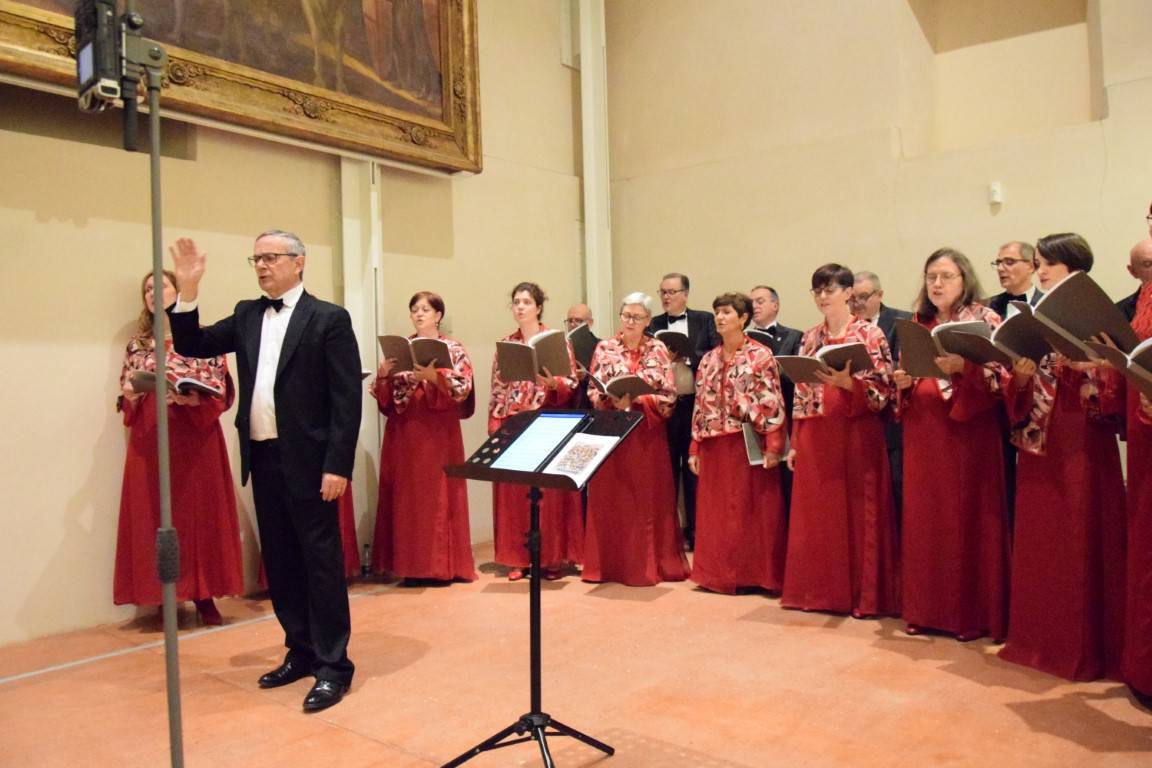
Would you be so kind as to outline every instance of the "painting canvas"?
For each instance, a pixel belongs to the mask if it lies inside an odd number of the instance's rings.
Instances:
[[[475,40],[475,0],[136,0],[135,8],[145,19],[144,35],[164,44],[170,56],[162,97],[165,107],[353,150],[451,170],[480,171],[479,122]],[[71,34],[73,1],[65,0],[0,1],[0,69],[53,82],[68,82],[73,76],[75,40]]]

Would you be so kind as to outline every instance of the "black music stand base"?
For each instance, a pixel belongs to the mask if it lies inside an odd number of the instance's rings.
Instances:
[[[443,766],[442,768],[453,768],[484,752],[531,741],[538,742],[545,768],[555,768],[547,743],[547,736],[569,736],[605,753],[610,756],[616,752],[614,748],[551,718],[549,714],[540,712],[526,713],[517,721]]]

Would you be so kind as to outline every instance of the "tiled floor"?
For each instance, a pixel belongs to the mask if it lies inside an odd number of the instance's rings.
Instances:
[[[679,583],[640,589],[567,580],[544,584],[544,711],[618,749],[611,759],[567,737],[550,739],[553,756],[561,768],[602,765],[608,768],[760,768],[766,766],[1152,766],[1152,713],[1139,709],[1117,683],[1073,684],[1002,662],[989,644],[901,634],[900,623],[785,611],[766,595],[718,596]],[[352,691],[338,707],[310,716],[299,709],[310,682],[261,691],[254,680],[282,658],[282,636],[264,601],[237,599],[220,602],[229,624],[219,629],[184,628],[180,645],[185,764],[218,768],[311,766],[423,768],[442,765],[529,710],[527,583],[506,583],[485,566],[478,583],[408,590],[391,584],[354,585],[352,656],[358,668]],[[145,622],[100,627],[0,649],[0,767],[155,767],[169,765],[162,635]],[[469,760],[469,768],[542,764],[535,745],[523,743]],[[491,547],[478,551],[478,563],[491,559]]]

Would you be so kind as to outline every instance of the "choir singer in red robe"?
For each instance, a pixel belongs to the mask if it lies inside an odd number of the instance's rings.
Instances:
[[[1052,353],[1037,364],[1023,357],[1015,362],[1004,394],[1013,431],[1011,440],[1019,449],[1008,637],[1000,657],[1067,679],[1085,681],[1105,677],[1119,680],[1124,627],[1125,563],[1125,493],[1115,433],[1124,395],[1118,372],[1088,363],[1076,363]],[[1070,233],[1045,236],[1037,242],[1040,287],[1046,291],[1075,270],[1090,271],[1094,255],[1082,237]]]
[[[165,338],[169,378],[193,378],[219,391],[222,396],[169,394],[162,383],[158,388],[168,402],[172,526],[178,531],[180,571],[176,587],[176,600],[193,600],[200,620],[207,625],[220,625],[223,620],[212,597],[242,594],[244,586],[237,512],[233,481],[219,417],[233,402],[234,390],[224,357],[201,359],[184,357],[173,352],[171,338]],[[160,523],[155,392],[136,392],[131,382],[134,371],[156,371],[155,344],[152,333],[154,307],[152,272],[146,274],[141,286],[143,304],[136,335],[129,341],[121,376],[122,393],[117,404],[129,433],[122,487],[114,579],[115,604],[159,605],[162,601],[162,586],[156,573],[155,538]],[[177,301],[176,275],[165,270],[163,298],[166,306]]]
[[[465,479],[446,476],[444,466],[463,463],[464,453],[460,423],[463,409],[473,400],[473,370],[467,353],[460,343],[441,334],[439,328],[446,308],[442,298],[434,293],[421,290],[409,299],[410,318],[415,331],[411,337],[439,338],[449,345],[451,368],[415,365],[413,371],[395,372],[396,359],[387,357],[380,366],[371,392],[387,420],[381,450],[380,479],[373,552],[373,570],[402,578],[408,586],[425,582],[473,581],[476,577],[472,552]]]
[[[579,563],[582,557],[583,529],[580,493],[544,488],[540,508],[542,577],[553,580],[560,578],[567,563]],[[498,361],[493,359],[488,424],[489,434],[494,433],[508,417],[523,412],[548,408],[562,408],[568,406],[577,385],[575,358],[569,343],[568,350],[572,376],[537,376],[536,381],[505,382],[500,376]],[[513,581],[523,578],[530,563],[526,542],[530,513],[527,486],[493,483],[493,513],[496,562],[509,567],[508,578]],[[511,292],[511,311],[518,328],[500,341],[526,342],[548,328],[541,322],[546,296],[536,283],[521,282]]]
[[[893,374],[899,393],[897,410],[904,427],[903,515],[902,524],[902,615],[907,622],[906,633],[916,635],[928,628],[946,632],[965,642],[987,635],[1002,641],[1006,631],[1008,560],[1007,515],[1001,442],[1001,383],[1006,371],[999,365],[982,366],[955,355],[938,356],[935,363],[948,378],[913,378],[900,368]],[[929,329],[946,322],[976,321],[998,327],[1001,317],[975,301],[983,293],[969,259],[958,251],[943,247],[930,255],[923,269],[923,285],[917,299],[914,321]],[[955,480],[944,493],[941,488],[941,461]]]
[[[636,397],[613,398],[589,382],[588,393],[593,407],[602,410],[637,410],[645,417],[598,470],[588,486],[588,509],[584,543],[583,580],[592,582],[611,581],[631,586],[649,586],[665,581],[682,581],[687,578],[688,568],[676,506],[665,423],[675,407],[676,393],[669,352],[663,343],[643,333],[651,321],[652,297],[640,292],[627,295],[621,305],[619,334],[598,344],[590,368],[591,375],[606,383],[619,376],[636,375],[658,391]]]
[[[745,336],[744,330],[751,318],[751,300],[742,293],[725,293],[713,300],[714,322],[722,344],[703,356],[697,374],[689,468],[698,475],[696,533],[692,580],[709,591],[732,594],[747,586],[779,593],[782,584],[786,538],[786,525],[779,467],[784,452],[785,418],[777,364],[769,348]],[[743,433],[744,424],[751,424],[764,456],[762,465],[750,465]]]
[[[827,264],[813,272],[810,291],[825,321],[805,332],[799,353],[810,356],[826,345],[858,342],[865,345],[874,367],[857,373],[848,367],[830,374],[818,374],[822,384],[797,384],[794,395],[792,441],[788,461],[794,472],[787,559],[782,602],[783,607],[848,613],[857,618],[899,613],[896,543],[892,494],[882,418],[893,395],[891,353],[881,327],[851,314],[848,303],[854,283],[852,270],[838,264]]]

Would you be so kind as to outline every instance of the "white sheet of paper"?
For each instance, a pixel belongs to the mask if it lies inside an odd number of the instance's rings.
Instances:
[[[619,441],[619,437],[587,434],[579,434],[572,437],[562,450],[544,469],[544,473],[570,476],[578,486],[583,486],[592,474],[608,455],[612,447]]]

